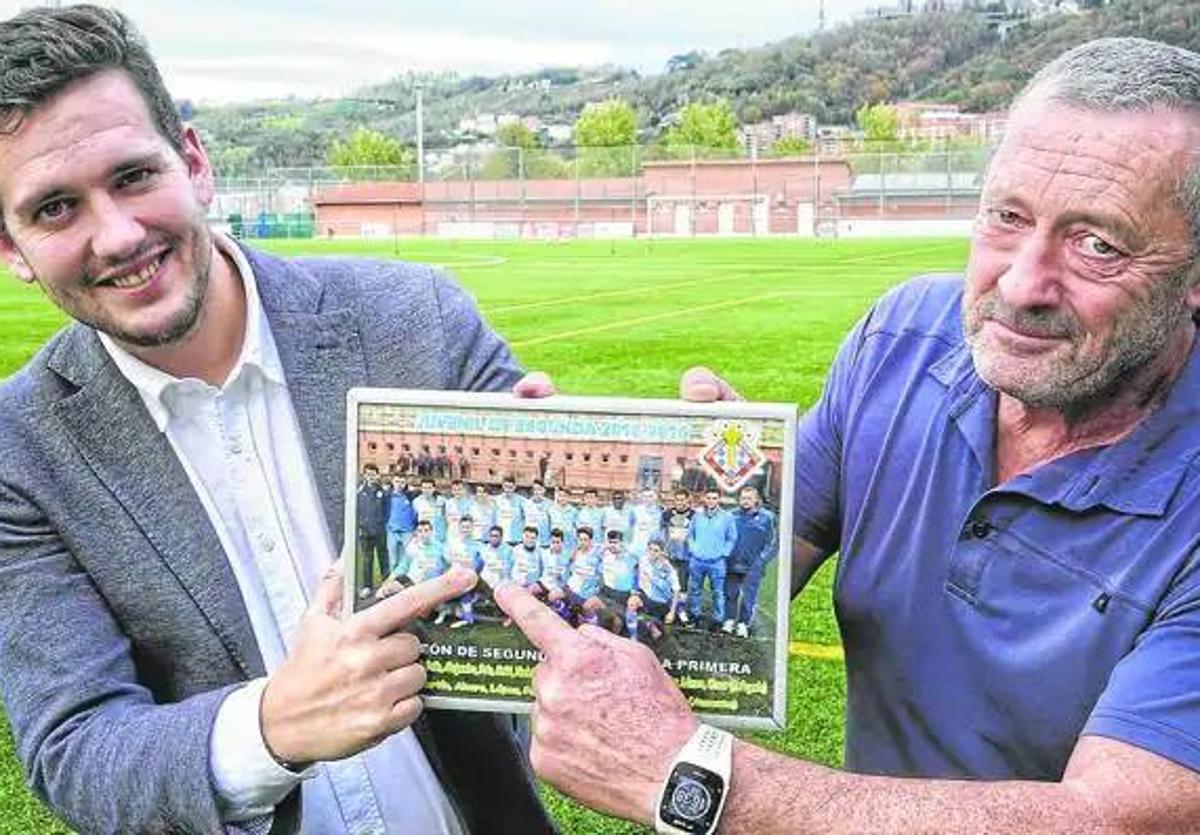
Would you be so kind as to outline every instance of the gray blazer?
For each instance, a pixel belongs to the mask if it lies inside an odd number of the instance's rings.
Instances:
[[[228,690],[265,671],[235,579],[212,525],[169,443],[89,328],[75,324],[54,337],[0,392],[0,687],[33,791],[82,832],[213,832],[221,829],[209,766],[208,739],[217,709]],[[278,347],[332,536],[342,541],[345,393],[353,385],[479,390],[505,389],[520,372],[505,343],[482,322],[469,296],[427,267],[360,260],[282,260],[247,250]],[[435,771],[472,832],[553,832],[506,716],[429,711],[415,727]],[[273,831],[295,831],[299,815],[298,790],[277,808]]]

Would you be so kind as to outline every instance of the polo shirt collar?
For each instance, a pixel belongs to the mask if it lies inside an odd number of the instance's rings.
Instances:
[[[214,233],[213,240],[218,251],[231,259],[242,282],[246,297],[246,324],[241,352],[226,381],[225,385],[239,378],[248,369],[257,370],[267,381],[281,385],[285,382],[282,363],[263,310],[254,273],[240,248],[223,234]],[[121,374],[136,388],[160,432],[166,431],[171,415],[171,403],[182,388],[196,385],[197,380],[182,380],[146,363],[129,352],[107,334],[100,331],[99,339]]]
[[[1083,512],[1101,506],[1130,515],[1163,516],[1200,447],[1200,373],[1200,339],[1198,335],[1185,366],[1160,407],[1144,419],[1129,435],[1112,445],[1079,451],[1050,462],[993,489],[1003,492],[1023,494],[1047,504],[1056,504],[1073,512]],[[968,346],[961,341],[927,371],[946,388],[947,412],[981,459],[984,471],[990,475],[994,468],[996,394],[976,374]]]

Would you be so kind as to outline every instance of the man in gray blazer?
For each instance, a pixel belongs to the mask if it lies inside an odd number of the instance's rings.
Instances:
[[[345,394],[352,385],[507,390],[521,377],[514,359],[458,286],[426,267],[363,261],[279,260],[212,233],[203,221],[213,194],[212,170],[199,138],[178,116],[141,38],[119,12],[79,6],[24,12],[0,25],[0,252],[19,279],[35,283],[77,322],[53,338],[0,392],[0,685],[32,788],[74,827],[85,832],[538,832],[551,830],[506,717],[421,711],[419,643],[403,629],[417,614],[470,588],[474,574],[455,571],[348,618],[339,616],[341,574],[330,558],[342,536]]]

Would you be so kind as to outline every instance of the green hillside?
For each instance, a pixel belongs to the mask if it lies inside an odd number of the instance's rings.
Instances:
[[[1060,52],[1087,39],[1107,35],[1141,35],[1200,50],[1200,3],[1193,0],[1115,0],[1076,15],[1060,14],[999,26],[998,2],[982,3],[980,12],[929,13],[891,20],[863,20],[811,36],[789,38],[756,49],[723,51],[715,56],[694,52],[673,57],[665,73],[643,77],[631,70],[612,67],[583,69],[555,68],[522,75],[461,77],[450,73],[419,77],[409,74],[346,99],[313,101],[300,99],[235,106],[199,108],[193,115],[222,174],[239,175],[273,167],[323,165],[333,140],[363,125],[411,143],[415,133],[413,84],[424,85],[426,146],[456,145],[459,119],[480,113],[538,116],[545,124],[572,124],[587,103],[619,96],[637,109],[641,140],[653,141],[682,105],[692,101],[728,99],[742,124],[793,111],[811,112],[823,123],[848,123],[861,104],[915,98],[955,101],[976,112],[1003,107],[1031,74]]]

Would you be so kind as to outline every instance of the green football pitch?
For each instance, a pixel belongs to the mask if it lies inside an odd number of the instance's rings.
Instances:
[[[816,399],[840,339],[878,296],[917,272],[960,272],[966,260],[966,240],[809,241],[781,240],[663,240],[599,242],[299,241],[263,242],[265,248],[281,253],[396,258],[439,264],[456,275],[475,296],[486,318],[508,341],[525,367],[547,371],[564,394],[676,397],[680,372],[694,364],[714,367],[748,399],[790,402],[806,407]],[[841,760],[844,675],[830,601],[833,563],[829,563],[793,603],[787,730],[753,737],[768,747],[836,766]],[[16,371],[65,320],[38,291],[2,275],[0,291],[0,378]],[[6,730],[0,740],[0,832],[66,832],[28,793]],[[565,833],[624,833],[644,830],[591,813],[546,790],[546,797]]]

